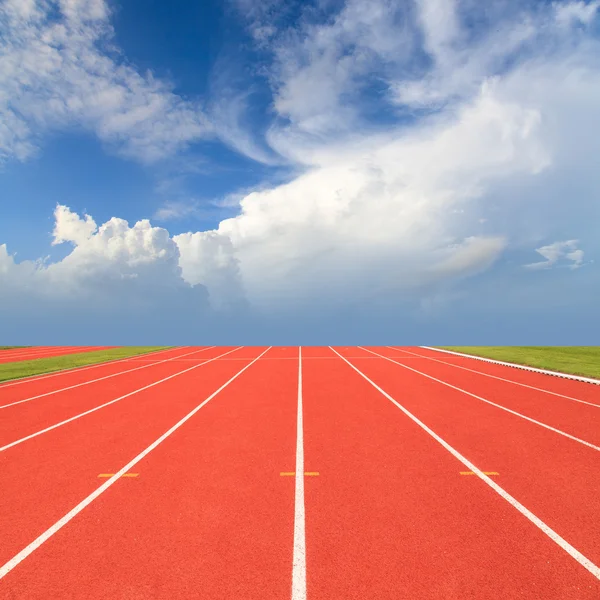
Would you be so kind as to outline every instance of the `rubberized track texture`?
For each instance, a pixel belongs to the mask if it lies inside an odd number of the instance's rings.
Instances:
[[[80,347],[68,346],[39,346],[37,347],[17,348],[0,350],[0,363],[6,363],[33,360],[43,358],[48,358],[66,355],[110,349],[115,348],[115,346],[84,346]]]
[[[418,347],[181,347],[89,368],[0,384],[0,599],[282,599],[291,600],[416,599],[600,599],[599,450],[600,387],[443,355]]]

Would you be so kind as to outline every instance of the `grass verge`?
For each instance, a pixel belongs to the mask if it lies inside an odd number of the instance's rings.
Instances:
[[[120,359],[165,349],[170,347],[147,347],[121,347],[112,349],[95,351],[23,361],[4,363],[0,364],[0,382],[3,381],[47,373]]]
[[[571,374],[600,379],[600,346],[564,346],[556,347],[552,346],[532,347],[508,346],[494,347],[446,346],[445,349],[502,361]]]

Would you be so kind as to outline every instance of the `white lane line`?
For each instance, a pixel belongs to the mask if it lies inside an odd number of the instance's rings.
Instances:
[[[10,448],[71,422],[115,403],[140,392],[183,374],[213,361],[217,360],[221,357],[231,353],[242,348],[241,346],[236,348],[216,357],[209,359],[202,363],[195,365],[147,385],[122,396],[86,411],[22,438],[1,447],[0,446],[0,453]]]
[[[0,352],[0,357],[11,356],[17,356],[34,354],[47,353],[59,351],[73,351],[79,349],[85,349],[91,346],[83,346],[79,347],[75,346],[34,346],[29,348],[11,349],[5,350]]]
[[[52,347],[32,347],[30,348],[12,349],[0,351],[0,358],[20,356],[26,356],[32,354],[48,353],[49,352],[63,349],[66,347],[57,347],[53,349]]]
[[[258,357],[254,359],[185,416],[166,432],[123,467],[109,479],[89,495],[70,511],[31,543],[17,554],[0,568],[0,580],[4,577],[20,563],[63,527],[117,481],[123,475],[128,472],[161,443],[171,435],[202,408],[251,366],[264,354],[270,350],[270,346]]]
[[[426,425],[415,416],[345,358],[334,350],[339,357],[343,360],[355,371],[420,427],[432,437],[464,465],[469,470],[473,472],[490,487],[529,520],[595,577],[600,580],[600,568],[570,544],[549,526],[519,502],[499,485]]]
[[[306,557],[305,524],[304,477],[304,458],[303,425],[302,380],[302,358],[301,347],[299,347],[298,364],[298,390],[297,413],[297,431],[295,481],[295,506],[292,581],[292,600],[306,600]]]
[[[380,354],[370,350],[364,349],[382,358],[434,381],[472,397],[535,424],[588,447],[596,451],[600,451],[600,447],[568,433],[536,420],[523,414],[496,403],[439,379]]]
[[[514,384],[523,387],[566,399],[598,408],[600,408],[600,404],[596,404],[591,402],[585,401],[572,397],[541,388],[493,375],[483,372],[458,365],[453,363],[449,363],[432,357],[420,355],[404,349],[388,346],[385,347],[393,350],[405,352],[416,357],[422,358],[471,372],[498,380]]]
[[[0,391],[5,388],[41,380],[53,377],[60,376],[75,372],[80,372],[91,369],[122,362],[131,361],[136,358],[142,356],[155,356],[161,353],[174,351],[178,349],[185,349],[190,346],[168,348],[140,354],[133,355],[126,357],[97,363],[90,365],[55,371],[48,374],[38,375],[34,375],[0,383]]]
[[[176,357],[165,359],[129,369],[94,379],[86,381],[66,387],[51,391],[3,405],[0,405],[0,409],[3,409],[44,397],[48,396],[94,383],[135,371],[151,367],[160,364],[176,360],[176,359],[213,348],[215,346],[193,351]]]
[[[471,359],[509,367],[543,374],[592,384],[596,385],[600,385],[600,379],[590,378],[561,372],[542,369],[516,363],[512,363],[469,354],[462,353],[434,347],[424,346],[419,346],[422,348],[434,351]]]
[[[29,358],[33,359],[42,358],[53,358],[75,353],[86,353],[95,349],[99,350],[110,349],[115,347],[98,347],[92,346],[72,347],[66,346],[68,347],[50,347],[46,349],[37,350],[33,349],[28,352],[22,352],[9,355],[1,355],[0,358]]]
[[[261,361],[271,361],[290,360],[297,361],[298,357],[284,357],[280,356],[278,357],[266,357],[261,359]],[[317,357],[304,356],[302,360],[304,361],[309,360],[337,360],[337,356]],[[347,358],[356,358],[374,360],[378,360],[380,357],[372,356],[356,356]],[[227,358],[222,361],[242,361],[247,359],[241,358]],[[200,359],[194,359],[182,358],[179,362],[191,362]],[[418,358],[416,357],[397,357],[395,358],[409,359]],[[147,362],[143,359],[138,359],[133,362]],[[179,359],[172,359],[177,363]],[[426,357],[417,357],[421,359]]]

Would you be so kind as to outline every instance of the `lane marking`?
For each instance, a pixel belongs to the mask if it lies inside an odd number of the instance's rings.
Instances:
[[[107,474],[109,473],[103,473],[98,475],[98,478],[107,478],[114,477],[117,475],[113,473]],[[140,473],[126,473],[122,475],[120,476],[122,477],[138,477]]]
[[[581,376],[564,373],[532,367],[515,363],[511,363],[474,355],[471,355],[439,348],[425,346],[421,346],[422,348],[430,350],[478,360],[510,367],[557,377],[569,379],[596,385],[600,385],[600,379],[589,378]]]
[[[97,347],[93,346],[80,347],[82,348],[70,349],[49,350],[41,352],[20,354],[17,355],[0,357],[0,364],[11,364],[26,361],[50,358],[55,358],[66,357],[75,354],[85,354],[89,352],[108,350],[114,349],[119,347],[110,346],[106,347],[102,346]],[[4,359],[9,358],[9,360]]]
[[[0,452],[4,451],[47,432],[85,416],[140,392],[195,369],[218,359],[222,356],[224,356],[242,348],[238,347],[219,356],[209,359],[202,363],[193,366],[133,391],[120,397],[86,411],[29,435],[19,439],[4,446],[0,447]]]
[[[294,472],[280,472],[280,476],[294,476],[297,474]],[[304,472],[304,476],[319,476],[319,472]]]
[[[307,595],[306,574],[306,551],[305,528],[304,471],[303,413],[302,390],[302,356],[301,347],[299,347],[298,356],[298,390],[297,413],[297,432],[295,482],[295,504],[294,527],[293,563],[292,572],[292,587],[291,600],[306,600]]]
[[[46,541],[56,533],[118,480],[122,476],[128,472],[153,450],[186,422],[211,400],[216,396],[258,360],[262,355],[269,351],[270,346],[258,357],[254,359],[185,416],[161,436],[123,467],[109,479],[88,496],[26,547],[18,553],[0,568],[0,580],[5,576]]]
[[[403,368],[414,372],[434,381],[472,397],[528,421],[588,447],[596,451],[600,451],[600,447],[568,433],[536,420],[523,414],[484,398],[432,376],[370,350],[366,350]]]
[[[185,349],[190,346],[185,346],[178,348],[168,348],[131,356],[123,358],[110,360],[80,367],[73,367],[68,369],[60,370],[46,374],[36,375],[20,378],[16,380],[8,380],[5,382],[0,382],[0,390],[17,385],[34,382],[49,378],[77,372],[81,372],[87,370],[107,365],[110,365],[131,360],[141,356],[155,356],[160,353],[169,352],[179,349]]]
[[[27,351],[3,351],[12,353],[8,354],[0,354],[0,359],[9,358],[34,357],[45,354],[50,355],[47,357],[58,357],[70,353],[85,352],[92,348],[96,348],[92,346],[75,347],[69,346],[59,346],[35,349],[37,348],[32,348]],[[103,349],[105,347],[99,347],[99,349]],[[59,355],[54,353],[59,352]]]
[[[580,403],[592,406],[596,408],[600,408],[600,404],[597,404],[579,399],[555,392],[541,388],[490,374],[451,363],[446,362],[432,357],[420,355],[404,349],[387,346],[387,348],[394,350],[399,350],[403,352],[406,352],[417,357],[438,362],[442,364],[465,370],[471,372],[484,376],[499,380],[530,389],[538,391],[559,397]]]
[[[544,522],[530,511],[487,475],[465,457],[392,397],[355,366],[332,348],[332,350],[356,372],[399,409],[448,451],[469,470],[474,472],[478,477],[537,527],[594,576],[600,581],[600,568],[575,548]]]
[[[115,373],[62,388],[44,393],[4,405],[0,405],[0,409],[6,408],[31,401],[35,399],[41,398],[94,383],[135,371],[148,368],[160,364],[172,361],[182,357],[214,348],[215,346],[214,346],[186,353],[177,357],[170,358],[161,360]],[[197,359],[202,361],[202,358]]]
[[[460,471],[460,475],[475,475],[476,473],[472,471]],[[499,473],[498,472],[490,471],[482,471],[483,474],[488,475],[499,475]]]

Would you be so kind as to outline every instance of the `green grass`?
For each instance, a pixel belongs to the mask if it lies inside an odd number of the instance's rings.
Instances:
[[[600,346],[568,346],[558,347],[548,346],[536,347],[504,346],[496,347],[446,346],[445,349],[503,361],[571,374],[580,375],[593,378],[600,378]]]
[[[28,346],[0,346],[0,350],[12,349],[15,348],[25,348]]]
[[[125,347],[80,353],[48,358],[42,358],[24,361],[5,363],[0,364],[0,381],[4,381],[52,372],[125,358],[135,355],[139,355],[168,348],[163,346],[157,347]]]

